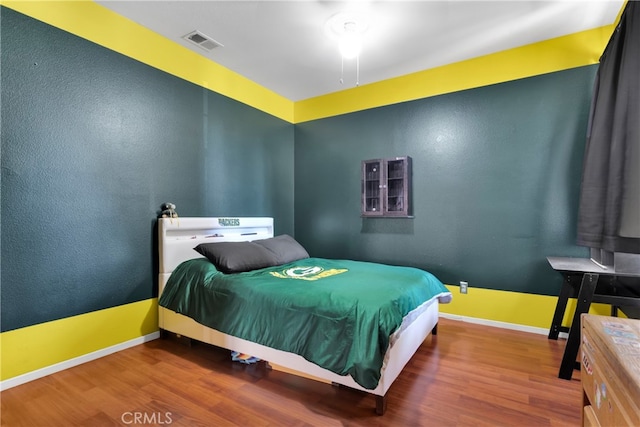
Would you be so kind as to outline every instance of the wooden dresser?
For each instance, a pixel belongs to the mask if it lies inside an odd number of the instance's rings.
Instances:
[[[581,379],[583,387],[583,426],[640,426],[640,320],[584,314],[581,317]]]

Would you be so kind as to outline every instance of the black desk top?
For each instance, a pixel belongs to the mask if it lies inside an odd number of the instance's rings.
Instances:
[[[567,272],[588,273],[594,273],[606,276],[617,276],[640,277],[640,273],[615,271],[615,268],[611,267],[606,267],[599,264],[588,258],[562,257],[547,257],[547,259],[553,269],[557,271]]]
[[[561,271],[585,273],[594,273],[606,275],[614,275],[616,274],[613,268],[604,267],[596,263],[592,260],[588,258],[562,257],[547,257],[547,259],[553,269],[557,271]]]

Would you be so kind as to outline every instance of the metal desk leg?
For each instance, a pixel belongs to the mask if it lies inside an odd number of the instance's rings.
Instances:
[[[548,337],[550,339],[558,340],[559,332],[564,331],[562,324],[568,300],[572,293],[573,287],[570,281],[570,276],[566,276],[563,281],[552,322]]]
[[[577,304],[571,325],[565,349],[558,376],[562,379],[570,380],[575,366],[580,344],[581,328],[581,313],[587,313],[590,307],[598,280],[600,274],[584,273],[577,299]]]
[[[611,305],[611,317],[618,317],[618,306],[614,305]]]

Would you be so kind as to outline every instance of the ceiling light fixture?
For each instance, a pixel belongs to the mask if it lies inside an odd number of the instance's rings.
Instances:
[[[360,54],[362,50],[363,40],[363,35],[368,28],[368,24],[362,16],[354,12],[341,12],[332,16],[325,24],[325,33],[332,39],[337,41],[339,50],[341,57],[341,74],[340,83],[344,84],[344,61],[356,59],[356,87],[359,83]]]
[[[355,30],[358,30],[354,21],[344,22],[344,31],[339,40],[339,50],[343,59],[351,59],[359,57],[362,47],[362,35]]]

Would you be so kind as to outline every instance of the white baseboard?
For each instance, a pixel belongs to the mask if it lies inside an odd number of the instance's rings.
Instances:
[[[158,331],[150,334],[146,335],[96,351],[61,362],[2,381],[0,381],[0,391],[2,391],[49,375],[103,357],[128,348],[136,346],[155,339],[159,338],[160,334]]]
[[[510,323],[485,319],[456,315],[440,312],[439,316],[443,318],[478,324],[495,327],[520,331],[544,335],[549,335],[549,329],[542,328]],[[560,332],[558,337],[565,339],[568,337],[568,333]]]

